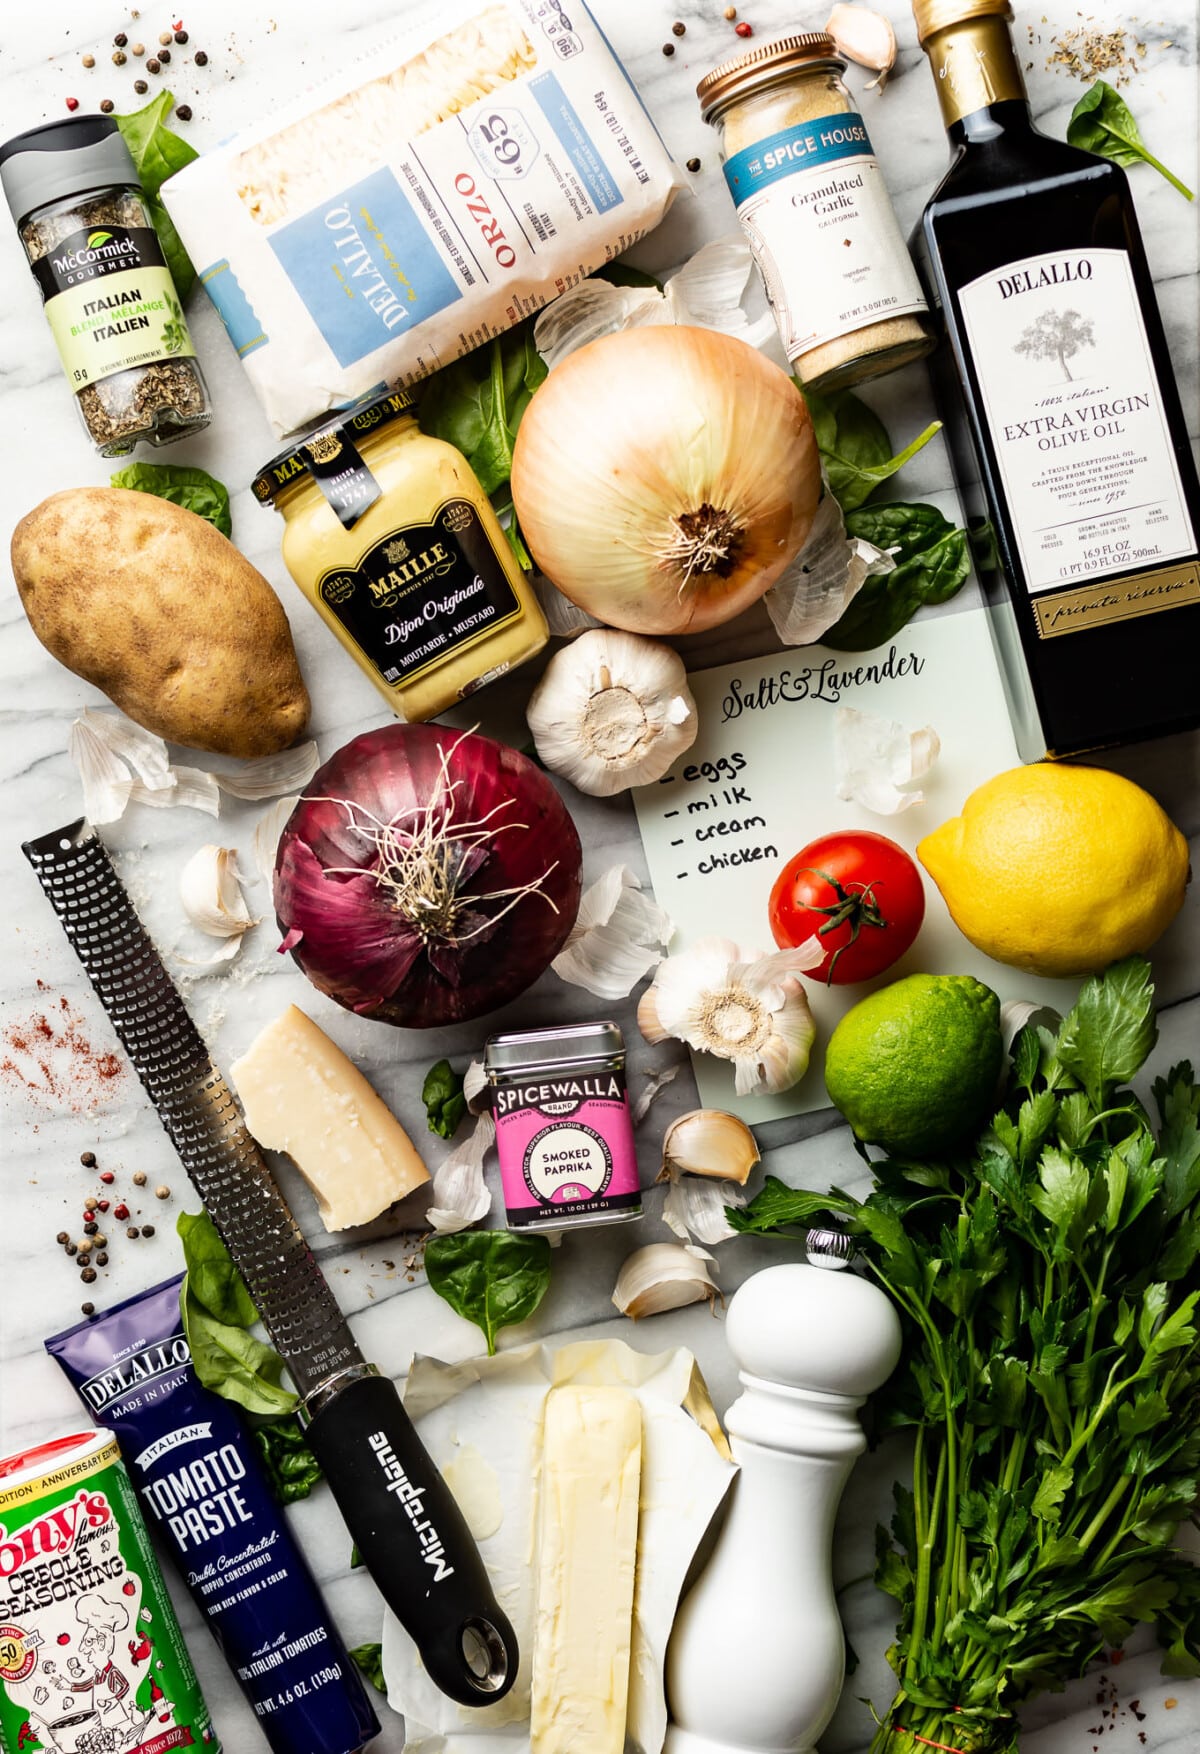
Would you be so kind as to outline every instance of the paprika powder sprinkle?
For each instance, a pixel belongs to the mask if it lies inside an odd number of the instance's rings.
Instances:
[[[56,998],[39,982],[44,1009],[0,1027],[0,1080],[40,1109],[81,1114],[119,1098],[127,1073],[126,1063],[115,1053],[103,1050],[92,1043],[85,1020],[64,994]]]

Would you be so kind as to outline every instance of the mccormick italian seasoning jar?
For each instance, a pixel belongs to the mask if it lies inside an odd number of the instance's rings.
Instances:
[[[0,1748],[11,1754],[33,1747],[58,1750],[156,1751],[195,1746],[221,1751],[116,1442],[108,1431],[90,1430],[52,1440],[0,1461]]]
[[[928,307],[900,231],[866,129],[841,77],[846,65],[824,32],[782,37],[715,67],[696,87],[704,120],[720,129],[725,177],[765,286],[785,350],[803,383],[819,391],[842,389],[893,370],[930,352],[934,344]]]
[[[86,429],[102,457],[125,456],[139,440],[161,446],[206,427],[211,419],[206,390],[171,273],[167,267],[133,161],[112,116],[80,115],[36,127],[0,145],[0,180],[43,300],[46,316]]]
[[[282,551],[289,573],[327,625],[400,719],[412,722],[431,719],[538,652],[548,640],[547,623],[477,477],[458,449],[419,430],[412,396],[400,390],[349,410],[305,436],[264,466],[252,486],[261,503],[274,505],[286,522]]]
[[[486,1043],[485,1068],[490,1085],[508,1227],[513,1230],[559,1230],[579,1223],[620,1221],[641,1216],[640,1184],[624,1075],[625,1053],[621,1030],[609,1020],[596,1023],[497,1035]]]

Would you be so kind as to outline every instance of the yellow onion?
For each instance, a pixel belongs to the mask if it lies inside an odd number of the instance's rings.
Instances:
[[[817,448],[804,399],[787,375],[744,342],[711,330],[664,324],[606,335],[568,355],[536,392],[518,430],[511,479],[515,510],[524,537],[539,567],[573,603],[613,627],[650,635],[700,631],[731,619],[764,594],[804,545],[822,492]]]

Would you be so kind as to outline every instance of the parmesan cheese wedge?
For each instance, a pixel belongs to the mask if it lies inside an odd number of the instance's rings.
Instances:
[[[261,1032],[245,1055],[231,1066],[231,1077],[252,1134],[265,1147],[288,1154],[317,1197],[321,1220],[330,1232],[365,1223],[430,1179],[428,1172],[404,1129],[361,1073],[334,1042],[294,1004]]]
[[[545,1406],[540,1492],[537,1599],[532,1672],[530,1754],[621,1754],[625,1744],[642,1457],[641,1409],[634,1393],[621,1387],[564,1385],[549,1392]]]

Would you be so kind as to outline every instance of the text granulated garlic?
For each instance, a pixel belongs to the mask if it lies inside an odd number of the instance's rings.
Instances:
[[[890,371],[932,350],[931,319],[863,122],[841,77],[846,65],[825,32],[782,37],[715,68],[696,87],[704,119],[721,130],[725,176],[763,280],[787,354],[804,384],[821,391],[844,388]]]

